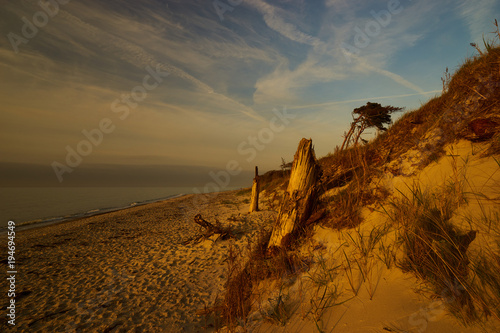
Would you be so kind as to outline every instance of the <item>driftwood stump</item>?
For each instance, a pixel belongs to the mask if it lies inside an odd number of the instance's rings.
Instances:
[[[216,227],[214,225],[207,221],[202,218],[201,214],[197,214],[194,218],[194,222],[204,228],[209,232],[217,230],[216,229]]]
[[[186,245],[192,242],[198,242],[203,239],[207,239],[214,235],[218,235],[217,240],[220,239],[224,240],[230,238],[234,238],[233,230],[229,227],[223,227],[217,219],[215,225],[207,221],[203,218],[201,214],[197,214],[194,218],[194,222],[203,228],[205,230],[201,234],[188,239],[181,244]]]
[[[317,197],[317,191],[315,185],[316,181],[319,176],[319,169],[312,144],[312,139],[307,140],[303,138],[300,142],[294,158],[288,187],[284,195],[276,222],[267,247],[281,246],[283,238],[305,223],[310,216]]]
[[[256,165],[255,170],[255,177],[253,181],[252,189],[251,200],[249,211],[251,213],[259,210],[258,207],[259,194],[260,188],[260,184],[258,172],[258,168]]]

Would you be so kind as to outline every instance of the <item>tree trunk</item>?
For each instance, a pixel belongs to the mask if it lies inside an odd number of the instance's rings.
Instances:
[[[255,177],[253,181],[252,191],[250,208],[249,211],[251,213],[259,210],[258,207],[259,194],[260,188],[260,184],[258,172],[258,168],[256,165],[255,170]]]
[[[349,145],[351,140],[352,135],[353,135],[361,116],[356,117],[358,118],[354,118],[349,131],[345,136],[345,138],[340,149],[341,151],[348,148]]]
[[[352,124],[351,122],[351,127],[348,132],[348,133],[345,134],[345,136],[344,140],[340,149],[341,151],[345,149],[349,146],[349,142],[355,127],[355,122],[353,122]]]
[[[364,124],[363,124],[358,128],[358,132],[355,140],[354,141],[354,146],[358,146],[357,145],[362,133],[363,133],[366,128]]]
[[[268,247],[281,246],[283,238],[305,223],[311,214],[314,205],[316,201],[317,192],[315,186],[316,180],[319,175],[319,168],[312,145],[312,140],[302,139],[299,144],[298,149],[295,155],[288,187],[285,193],[275,225],[269,242]]]

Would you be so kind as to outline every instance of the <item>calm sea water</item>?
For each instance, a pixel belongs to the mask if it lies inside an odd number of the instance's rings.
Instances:
[[[76,217],[96,214],[101,212],[123,208],[143,203],[155,201],[183,194],[189,194],[193,192],[193,187],[148,187],[144,188],[136,187],[119,187],[105,188],[87,187],[65,188],[23,188],[19,187],[13,188],[2,187],[0,191],[0,230],[4,230],[9,220],[15,221],[17,226],[24,224],[55,222]]]

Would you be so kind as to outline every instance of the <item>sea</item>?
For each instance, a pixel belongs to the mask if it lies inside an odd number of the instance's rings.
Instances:
[[[180,196],[193,193],[194,187],[31,187],[1,187],[0,192],[0,232],[5,232],[9,221],[15,221],[16,230],[25,229],[103,213]]]

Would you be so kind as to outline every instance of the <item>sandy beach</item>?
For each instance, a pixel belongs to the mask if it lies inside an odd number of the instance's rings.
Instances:
[[[500,333],[500,24],[500,0],[469,1],[221,0],[119,1],[3,0],[0,13],[1,132],[0,161],[0,291],[0,333],[129,333]]]
[[[200,195],[188,195],[77,220],[16,232],[16,326],[7,325],[7,317],[2,317],[2,324],[11,332],[213,332],[223,326],[203,311],[225,297],[229,252],[232,247],[246,260],[250,243],[254,244],[261,229],[273,227],[279,205],[280,189],[261,191],[260,211],[249,214],[250,189]],[[396,263],[403,261],[404,252],[397,243],[397,227],[391,229],[387,213],[390,207],[368,206],[362,209],[363,222],[358,228],[339,230],[319,225],[314,226],[310,237],[293,252],[310,267],[291,275],[261,281],[252,287],[252,308],[247,318],[236,327],[236,332],[317,332],[318,324],[324,331],[357,332],[375,331],[416,332],[495,332],[499,324],[496,319],[467,328],[447,312],[446,296],[438,298],[413,274],[402,271]],[[498,229],[482,222],[488,216],[498,216],[498,160],[494,157],[482,157],[478,152],[482,148],[463,141],[446,147],[447,155],[412,176],[395,176],[388,172],[381,178],[373,182],[391,190],[395,201],[398,193],[404,197],[415,182],[423,189],[446,188],[454,169],[468,181],[464,193],[468,198],[453,217],[454,225],[466,225],[479,233],[468,254],[473,258],[489,248]],[[235,238],[222,240],[216,235],[198,241],[192,240],[201,234],[201,227],[193,222],[197,213],[210,223],[232,228]],[[370,252],[363,255],[361,249],[374,232],[381,232]],[[282,300],[285,314],[277,314],[276,300]],[[4,272],[0,283],[2,290],[10,289]],[[335,189],[324,194],[325,198],[334,195]],[[4,309],[9,305],[4,301],[2,305]]]
[[[222,297],[226,273],[225,261],[230,244],[243,249],[249,238],[266,223],[270,224],[276,212],[269,211],[247,214],[249,191],[232,191],[211,195],[191,195],[55,225],[22,231],[16,234],[17,279],[16,284],[16,326],[6,325],[7,317],[2,317],[2,325],[15,332],[190,332],[213,331],[213,325],[195,313],[212,304],[217,296]],[[215,238],[196,243],[182,244],[188,239],[199,234],[200,227],[192,222],[195,214],[200,214],[208,221],[213,222],[217,219],[225,226],[230,225],[236,232],[236,239],[215,242]],[[0,280],[2,290],[8,290],[6,276]]]

